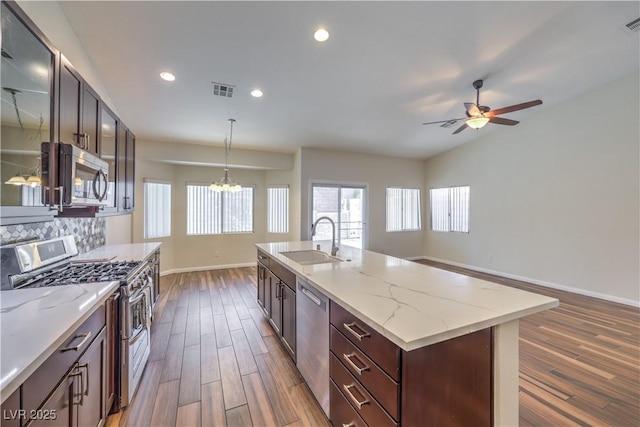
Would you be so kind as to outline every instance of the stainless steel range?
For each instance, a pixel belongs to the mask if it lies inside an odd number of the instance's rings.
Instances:
[[[89,262],[75,263],[72,259],[78,252],[72,235],[47,240],[9,245],[0,248],[1,260],[1,290],[77,284],[95,282],[120,281],[119,342],[119,349],[113,353],[119,356],[119,361],[115,361],[120,367],[116,385],[119,392],[114,409],[123,408],[129,404],[137,388],[150,353],[150,326],[152,311],[152,293],[154,273],[151,261],[145,262],[137,261]]]

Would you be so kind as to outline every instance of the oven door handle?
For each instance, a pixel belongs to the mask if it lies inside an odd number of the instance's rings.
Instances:
[[[132,299],[129,299],[129,307],[130,307],[136,304],[143,298],[144,298],[145,294],[144,292],[140,292],[140,295]]]

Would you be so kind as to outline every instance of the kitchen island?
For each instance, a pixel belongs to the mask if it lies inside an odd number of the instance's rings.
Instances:
[[[342,246],[337,256],[341,261],[307,265],[296,262],[281,253],[314,250],[316,242],[279,242],[258,244],[257,248],[298,277],[305,280],[331,300],[332,306],[344,311],[399,348],[403,379],[398,382],[403,391],[398,393],[403,417],[413,409],[418,412],[415,389],[408,390],[405,384],[411,376],[421,375],[421,371],[406,364],[411,360],[418,360],[417,355],[464,341],[469,341],[480,334],[486,335],[489,363],[485,376],[489,375],[488,382],[492,395],[489,400],[491,407],[482,409],[491,414],[492,425],[518,425],[518,318],[557,306],[558,300],[551,298],[373,252]],[[473,353],[460,358],[454,350],[448,361],[454,364],[457,356],[461,362],[460,371],[464,371],[463,361],[475,362]],[[442,394],[447,392],[449,384],[438,384]],[[331,245],[323,242],[320,250],[329,252]],[[435,360],[428,356],[422,363]],[[352,339],[347,332],[346,337]]]

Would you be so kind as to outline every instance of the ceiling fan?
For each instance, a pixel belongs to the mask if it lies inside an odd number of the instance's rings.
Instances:
[[[492,111],[488,106],[480,105],[479,98],[479,91],[483,86],[483,80],[477,80],[473,82],[473,86],[477,93],[476,103],[464,103],[466,110],[466,117],[432,122],[422,123],[425,125],[442,123],[441,127],[448,127],[459,121],[464,120],[464,124],[454,131],[453,134],[457,134],[469,127],[476,129],[480,129],[490,122],[496,124],[512,126],[520,123],[514,120],[498,117],[499,115],[525,109],[542,104],[542,100],[536,100],[501,108]]]

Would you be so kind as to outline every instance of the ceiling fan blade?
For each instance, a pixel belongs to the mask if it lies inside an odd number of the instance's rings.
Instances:
[[[454,123],[460,120],[464,120],[467,118],[457,118],[455,119],[451,119],[447,120],[439,121],[432,122],[422,123],[422,125],[426,125],[442,123]]]
[[[535,100],[502,108],[494,110],[492,110],[486,114],[487,117],[491,117],[511,112],[525,109],[542,104],[542,100]]]
[[[464,103],[464,105],[466,109],[467,114],[469,117],[473,117],[480,116],[481,112],[477,105],[473,103]]]
[[[468,126],[465,121],[465,123],[455,131],[453,133],[454,135],[459,133],[461,132],[468,127]]]
[[[520,122],[514,120],[498,117],[494,117],[490,118],[490,123],[512,126],[517,124]]]

